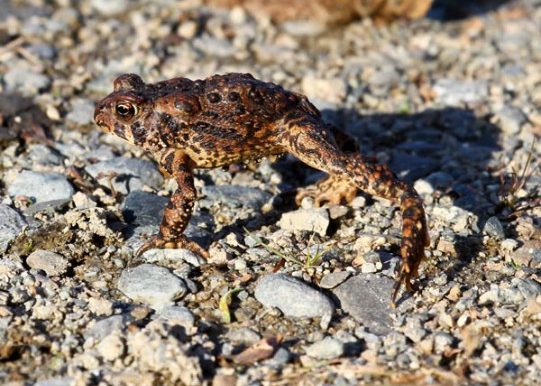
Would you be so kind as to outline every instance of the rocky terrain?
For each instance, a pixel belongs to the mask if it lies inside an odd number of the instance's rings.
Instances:
[[[367,19],[331,26],[316,21],[273,21],[263,12],[250,13],[240,7],[221,9],[202,5],[202,1],[0,0],[0,383],[11,386],[126,385],[386,385],[403,384],[464,385],[535,385],[541,372],[541,141],[541,3],[536,0],[515,1],[462,13],[451,21],[443,2],[436,1],[427,18],[381,25]],[[315,208],[309,198],[298,209],[293,202],[295,188],[315,182],[322,175],[287,155],[277,160],[197,172],[196,184],[200,198],[186,234],[210,250],[209,263],[184,250],[151,250],[136,259],[133,251],[157,229],[161,211],[176,183],[163,179],[148,154],[100,131],[92,121],[95,101],[112,91],[112,80],[120,73],[134,72],[151,82],[177,76],[196,78],[233,71],[244,72],[307,95],[327,119],[357,138],[365,155],[389,164],[400,177],[412,183],[425,201],[432,241],[420,270],[419,291],[402,294],[395,309],[390,301],[400,242],[400,212],[389,202],[360,194],[350,205]]]

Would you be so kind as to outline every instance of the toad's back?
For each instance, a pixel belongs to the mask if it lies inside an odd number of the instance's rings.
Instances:
[[[283,151],[279,148],[277,139],[282,133],[286,122],[303,117],[319,118],[319,112],[305,97],[283,89],[281,86],[257,80],[248,74],[227,74],[214,76],[203,80],[192,81],[185,78],[176,78],[151,85],[152,90],[147,92],[155,101],[155,109],[164,113],[159,124],[167,143],[172,147],[181,147],[202,166],[207,163],[215,166],[237,160],[254,158]]]

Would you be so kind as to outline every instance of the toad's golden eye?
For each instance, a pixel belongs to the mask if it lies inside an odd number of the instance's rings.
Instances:
[[[116,112],[120,117],[125,118],[129,118],[133,117],[136,113],[136,108],[133,104],[122,102],[124,103],[120,103],[115,106]]]

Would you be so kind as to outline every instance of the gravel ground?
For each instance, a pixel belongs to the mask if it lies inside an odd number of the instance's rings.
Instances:
[[[541,365],[541,214],[540,200],[541,108],[541,6],[538,1],[515,1],[481,14],[446,22],[434,18],[376,26],[368,19],[336,27],[290,21],[275,25],[263,14],[249,14],[241,8],[222,10],[202,7],[200,1],[0,0],[0,383],[8,385],[238,385],[475,384],[481,385],[538,384]],[[390,164],[398,175],[415,184],[426,205],[432,242],[420,273],[420,291],[402,296],[395,310],[389,304],[399,249],[400,214],[389,202],[360,195],[348,206],[314,208],[307,198],[299,209],[293,205],[291,191],[322,176],[289,157],[250,165],[196,172],[200,199],[186,234],[210,249],[210,264],[185,250],[149,251],[136,260],[132,253],[157,227],[162,209],[175,184],[162,178],[153,162],[143,152],[99,131],[92,121],[94,102],[111,91],[115,75],[135,71],[151,82],[176,76],[195,78],[233,71],[244,72],[306,94],[323,112],[325,118],[357,137],[365,154]],[[282,256],[286,263],[273,273]]]

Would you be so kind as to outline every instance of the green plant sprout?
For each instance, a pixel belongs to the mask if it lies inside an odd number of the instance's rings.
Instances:
[[[227,324],[231,323],[231,313],[229,307],[231,303],[232,299],[232,297],[242,290],[242,288],[233,288],[225,293],[220,299],[219,304],[219,308],[222,314],[222,318],[224,323]]]
[[[315,233],[312,233],[306,249],[305,261],[303,262],[300,260],[284,253],[276,249],[271,247],[263,242],[258,236],[253,236],[256,242],[256,246],[261,246],[271,254],[273,254],[286,261],[294,263],[299,265],[306,269],[311,267],[316,266],[321,262],[322,256],[330,250],[331,246],[329,246],[321,250],[320,249],[318,244],[316,251],[313,255],[310,247],[312,244]]]

